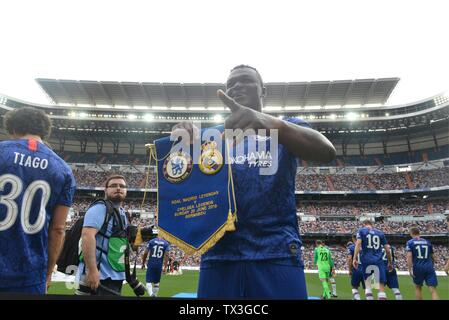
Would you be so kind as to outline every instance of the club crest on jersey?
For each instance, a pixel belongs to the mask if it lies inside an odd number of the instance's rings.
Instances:
[[[164,176],[169,182],[174,183],[179,183],[185,180],[190,174],[192,170],[192,159],[188,154],[184,152],[179,151],[173,153],[168,156],[163,165],[163,172]]]
[[[203,144],[201,148],[202,151],[199,160],[199,167],[202,172],[209,175],[217,173],[221,168],[223,164],[223,158],[222,154],[218,151],[217,147],[217,143],[214,141],[210,141]]]

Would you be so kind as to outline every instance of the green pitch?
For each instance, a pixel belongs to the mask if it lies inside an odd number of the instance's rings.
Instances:
[[[161,281],[160,286],[159,297],[171,297],[181,292],[188,293],[196,293],[199,273],[198,271],[189,271],[185,270],[182,275],[177,276],[169,275],[163,275]],[[352,299],[351,287],[348,275],[338,275],[336,279],[337,287],[338,299]],[[404,299],[410,300],[414,300],[414,286],[409,276],[399,276],[400,289]],[[320,296],[322,291],[322,287],[319,281],[317,274],[306,274],[307,287],[309,296]],[[449,277],[445,276],[443,277],[438,277],[439,285],[437,289],[441,299],[449,300]],[[53,282],[49,292],[51,294],[73,294],[74,290],[66,288],[66,284],[61,282]],[[127,284],[123,286],[122,294],[126,296],[135,296],[130,288]],[[142,283],[145,283],[145,271],[138,271],[138,277]],[[430,295],[427,288],[424,285],[423,290],[424,299],[430,299]],[[387,289],[387,293],[388,299],[395,299],[391,290]],[[364,298],[364,292],[359,288],[362,298]],[[374,290],[375,296],[377,298],[376,290]]]

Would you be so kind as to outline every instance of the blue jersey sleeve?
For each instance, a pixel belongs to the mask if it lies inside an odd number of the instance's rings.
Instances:
[[[362,229],[360,229],[357,231],[356,238],[357,240],[361,240],[362,238]]]
[[[411,240],[409,240],[406,244],[406,250],[407,252],[411,252],[412,250],[412,246],[413,246],[411,242]]]
[[[351,245],[350,247],[349,245],[347,252],[348,252],[348,256],[350,256],[352,258],[354,255],[355,246]]]
[[[76,182],[73,174],[70,168],[68,168],[68,170],[65,176],[64,186],[63,187],[56,202],[56,204],[62,205],[70,207],[73,203],[73,198],[75,193],[76,187]]]
[[[387,240],[386,239],[385,234],[381,233],[380,237],[381,245],[384,246],[388,244]]]
[[[92,227],[98,230],[100,230],[102,226],[105,219],[106,211],[106,207],[101,204],[97,204],[90,208],[89,208],[85,215],[83,226],[84,227]]]

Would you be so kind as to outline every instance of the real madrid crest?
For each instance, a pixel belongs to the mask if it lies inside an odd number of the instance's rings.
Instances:
[[[190,174],[192,170],[192,158],[188,154],[184,152],[179,151],[171,154],[167,157],[163,165],[163,173],[165,178],[170,182],[175,183],[179,183],[186,179]]]
[[[218,172],[221,168],[223,164],[223,156],[217,148],[217,143],[214,141],[210,141],[203,144],[201,148],[202,150],[201,155],[199,161],[199,167],[202,172],[206,174],[214,174]]]

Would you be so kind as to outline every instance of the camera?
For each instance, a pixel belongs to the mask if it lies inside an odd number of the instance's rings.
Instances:
[[[133,290],[136,296],[141,297],[139,296],[144,296],[146,291],[145,286],[136,278],[132,276],[129,280],[127,279],[128,283]]]
[[[127,237],[130,244],[135,244],[136,238],[139,240],[139,235],[140,233],[141,241],[145,242],[157,237],[157,229],[155,229],[153,225],[149,227],[143,228],[138,227],[133,225],[129,225],[127,228]]]

